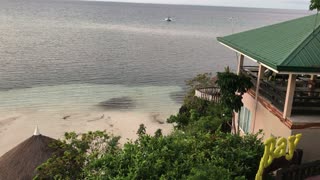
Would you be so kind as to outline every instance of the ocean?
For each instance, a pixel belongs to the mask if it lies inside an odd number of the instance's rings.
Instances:
[[[163,121],[171,114],[177,113],[186,90],[185,81],[201,73],[223,71],[224,67],[229,66],[234,70],[236,66],[236,57],[235,53],[219,44],[215,38],[307,15],[308,11],[221,7],[143,4],[66,0],[0,0],[0,137],[0,147],[7,147],[12,136],[5,135],[9,132],[22,131],[18,128],[29,128],[38,125],[50,124],[46,131],[51,132],[49,128],[63,131],[76,129],[66,122],[61,126],[54,122],[78,113],[94,111],[99,112],[109,111],[123,113],[133,112],[150,113],[156,116],[161,116]],[[164,21],[169,16],[173,18],[172,22]],[[128,117],[122,121],[127,121],[132,117]],[[25,132],[20,138],[26,137]],[[74,120],[73,125],[78,121]]]

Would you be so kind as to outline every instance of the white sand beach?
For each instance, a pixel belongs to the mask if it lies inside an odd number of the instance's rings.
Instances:
[[[41,134],[55,138],[62,138],[64,133],[70,131],[74,131],[78,133],[99,130],[105,130],[111,134],[117,135],[121,136],[120,143],[123,144],[130,139],[134,139],[137,137],[136,133],[141,123],[145,124],[148,133],[153,134],[158,128],[162,129],[163,134],[167,134],[171,132],[172,128],[172,124],[168,124],[165,122],[168,115],[155,113],[132,111],[99,111],[85,110],[81,111],[59,110],[34,110],[20,109],[20,110],[0,112],[0,156],[21,142],[33,135],[34,130],[36,125],[38,125]]]
[[[37,124],[42,134],[54,138],[62,138],[65,132],[74,131],[78,133],[99,130],[105,130],[110,133],[121,136],[120,142],[123,144],[128,139],[133,139],[137,137],[136,133],[141,123],[145,124],[147,128],[147,133],[154,133],[158,128],[162,129],[164,134],[169,133],[172,129],[172,125],[165,123],[167,118],[178,111],[180,104],[176,103],[169,95],[182,89],[178,87],[161,87],[155,86],[129,87],[118,85],[71,84],[70,85],[48,86],[42,86],[30,88],[9,90],[0,92],[0,156],[12,148],[32,135]]]

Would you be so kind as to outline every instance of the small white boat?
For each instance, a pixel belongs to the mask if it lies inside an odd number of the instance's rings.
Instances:
[[[172,21],[172,18],[171,17],[167,17],[165,20],[165,21],[170,22]]]

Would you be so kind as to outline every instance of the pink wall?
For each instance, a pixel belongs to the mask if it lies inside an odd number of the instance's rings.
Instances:
[[[265,108],[258,102],[257,107],[257,111],[255,111],[256,107],[256,102],[254,98],[250,95],[246,93],[243,97],[243,102],[245,107],[250,110],[252,114],[251,117],[251,132],[255,133],[259,131],[261,129],[263,129],[264,137],[264,139],[268,138],[272,135],[277,137],[278,136],[287,137],[291,135],[291,130],[286,126],[274,115]],[[236,120],[238,118],[237,114],[236,116]]]
[[[303,162],[311,161],[320,159],[320,128],[316,128],[312,129],[313,128],[301,129],[293,129],[293,130],[289,128],[280,121],[281,120],[269,111],[262,105],[258,101],[256,115],[255,112],[255,100],[252,96],[248,94],[244,94],[243,99],[244,106],[252,112],[251,121],[251,132],[255,133],[259,131],[259,129],[263,129],[264,137],[262,138],[266,139],[272,136],[278,137],[280,136],[286,138],[294,134],[302,133],[302,138],[297,147],[303,149],[304,153],[303,158]],[[236,121],[238,117],[236,113]]]
[[[319,140],[320,134],[320,129],[318,128],[309,128],[307,129],[296,129],[292,130],[292,134],[296,134],[301,133],[302,135],[302,137],[297,147],[303,149],[303,161],[305,162],[309,161],[320,160],[320,138]]]

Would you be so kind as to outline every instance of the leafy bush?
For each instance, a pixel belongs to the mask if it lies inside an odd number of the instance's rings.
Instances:
[[[69,180],[78,179],[83,179],[84,175],[82,169],[93,159],[100,158],[104,154],[115,154],[119,150],[118,143],[120,137],[118,136],[116,137],[110,136],[104,131],[97,131],[81,134],[76,134],[75,132],[65,133],[65,140],[59,140],[50,145],[52,147],[57,150],[56,151],[51,158],[37,168],[37,176],[33,179],[71,179]]]
[[[242,100],[242,98],[243,94],[247,92],[253,85],[249,77],[246,76],[242,74],[238,75],[233,73],[234,72],[230,72],[229,68],[227,67],[224,72],[218,72],[217,75],[218,78],[217,83],[220,89],[221,97],[221,103],[225,108],[230,109],[231,112],[236,111],[234,112],[239,112],[239,111],[243,105]]]
[[[221,105],[200,99],[195,97],[196,100],[191,104],[184,104],[180,109],[179,113],[176,115],[171,115],[167,120],[168,123],[174,123],[176,129],[188,131],[203,131],[212,133],[221,126],[221,130],[224,132],[230,132],[230,128],[227,124],[231,119],[231,117]]]
[[[222,167],[219,167],[209,164],[198,167],[192,168],[191,171],[190,175],[188,176],[187,180],[222,180],[220,179],[226,180],[230,180],[232,179],[231,176],[232,175],[230,171],[229,170]]]
[[[219,179],[250,178],[254,177],[259,165],[259,161],[262,155],[263,147],[261,143],[254,134],[243,137],[226,133],[218,132],[214,135],[207,133],[188,134],[178,130],[168,136],[160,136],[156,137],[145,134],[140,134],[139,138],[134,142],[126,143],[121,151],[116,154],[105,154],[104,156],[93,161],[88,165],[86,177],[91,177],[88,179],[213,179],[211,178]]]
[[[213,78],[211,74],[207,73],[197,75],[196,77],[190,80],[186,83],[189,87],[189,91],[185,97],[184,102],[180,109],[178,114],[169,118],[168,118],[167,122],[174,123],[176,128],[181,130],[190,129],[188,126],[196,126],[194,127],[202,126],[204,129],[201,130],[209,130],[213,132],[221,125],[221,130],[225,132],[230,132],[232,123],[233,111],[239,111],[242,105],[242,96],[246,91],[252,87],[250,79],[242,75],[237,75],[229,71],[227,67],[225,72],[218,73],[216,78]],[[199,98],[194,96],[195,89],[203,87],[212,86],[214,85],[219,86],[221,95],[221,103],[216,103],[205,100]],[[193,128],[191,129],[195,130],[198,128]]]
[[[317,14],[320,10],[320,0],[310,0],[310,4],[309,9],[312,10],[316,9],[317,10]]]
[[[74,138],[78,136],[73,134],[70,142],[64,141],[60,141],[60,147],[64,147],[64,153],[60,156],[55,156],[38,168],[39,175],[34,179],[237,179],[251,179],[255,176],[263,150],[262,144],[256,135],[247,135],[243,137],[218,131],[214,134],[199,132],[188,133],[178,130],[174,131],[171,135],[163,136],[159,130],[154,137],[145,133],[145,126],[141,125],[138,132],[139,137],[136,141],[125,143],[122,149],[116,148],[115,143],[118,139],[109,137],[107,141],[103,140],[104,145],[94,151],[97,153],[88,153],[90,148],[82,148],[89,144],[86,138],[82,139]],[[85,143],[80,142],[84,139]]]

